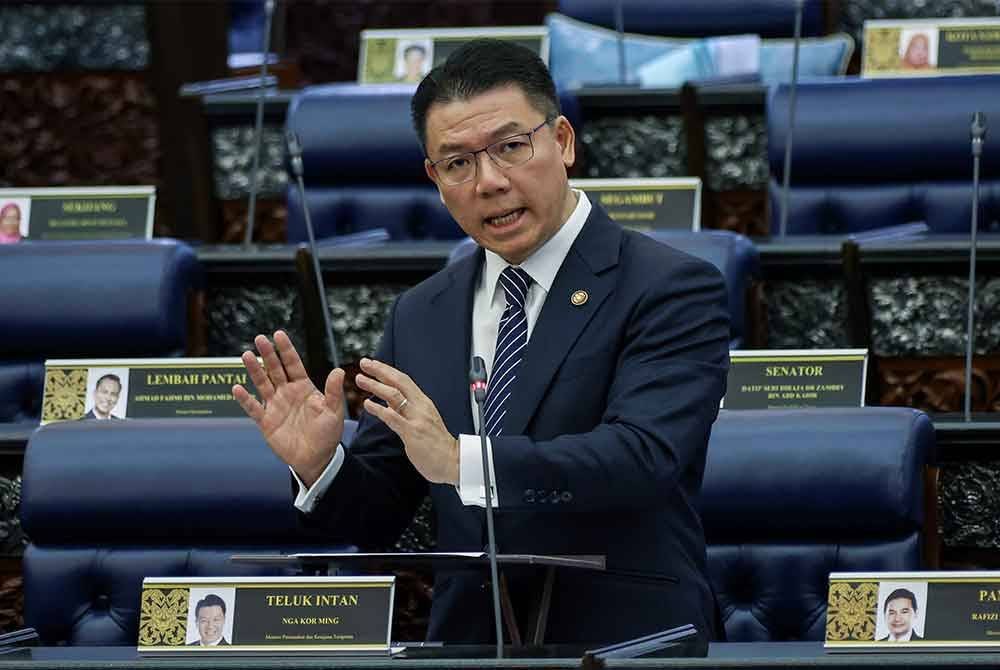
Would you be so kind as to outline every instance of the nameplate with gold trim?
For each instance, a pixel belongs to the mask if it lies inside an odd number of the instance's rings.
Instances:
[[[1000,18],[955,18],[951,19],[877,20],[864,21],[862,76],[867,78],[884,77],[912,77],[994,73],[1000,72]]]
[[[143,582],[140,607],[138,652],[148,655],[259,653],[389,654],[395,576],[366,577],[176,578],[147,577]]]
[[[357,81],[361,84],[401,83],[416,86],[432,68],[442,63],[461,46],[475,39],[488,38],[513,42],[527,48],[537,54],[543,62],[548,63],[549,33],[545,26],[511,26],[506,27],[430,28],[361,30]]]
[[[864,406],[868,349],[831,349],[824,350],[731,350],[726,394],[722,407],[733,410],[829,407],[857,407]]]
[[[645,232],[655,230],[670,230],[699,231],[700,227],[701,180],[696,177],[680,177],[676,178],[608,179],[572,179],[570,185],[585,192],[592,203],[600,204],[612,219],[624,227]]]
[[[232,386],[239,383],[255,394],[255,389],[239,357],[213,358],[119,359],[102,360],[84,359],[46,360],[41,423],[70,420],[116,420],[140,418],[229,418],[246,416],[232,395]]]
[[[3,226],[0,231],[9,236],[16,227],[21,238],[32,240],[71,240],[152,239],[156,194],[154,186],[122,186],[118,187],[61,187],[0,189],[0,214],[3,218]]]
[[[870,652],[918,652],[930,650],[968,650],[1000,647],[1000,572],[934,572],[830,573],[825,648],[831,651]]]

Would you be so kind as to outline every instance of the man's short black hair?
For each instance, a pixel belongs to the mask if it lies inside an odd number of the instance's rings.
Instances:
[[[411,101],[412,121],[422,147],[426,148],[426,119],[429,108],[434,104],[465,100],[500,87],[515,85],[521,89],[531,105],[549,119],[560,115],[558,98],[553,80],[543,61],[529,49],[510,41],[491,39],[480,39],[468,42],[451,54],[446,61],[432,70],[420,83]]]
[[[898,588],[889,594],[884,603],[883,611],[886,611],[890,601],[901,598],[909,599],[912,605],[912,609],[915,611],[918,609],[916,595],[911,591],[904,588]]]
[[[202,608],[207,607],[217,606],[221,608],[224,615],[226,612],[226,605],[224,600],[219,596],[215,594],[209,594],[197,602],[195,609],[195,617],[197,618],[199,613]]]
[[[117,383],[120,392],[122,388],[122,384],[121,380],[118,375],[109,373],[100,377],[97,381],[95,385],[95,391],[103,381],[108,379],[112,380]]]

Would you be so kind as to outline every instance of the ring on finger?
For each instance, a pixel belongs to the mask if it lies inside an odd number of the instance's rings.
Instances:
[[[408,399],[404,398],[403,398],[402,402],[399,404],[395,411],[399,414],[401,414],[403,410],[408,403]]]

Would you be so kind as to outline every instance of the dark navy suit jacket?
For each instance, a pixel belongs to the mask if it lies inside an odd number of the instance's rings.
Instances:
[[[701,484],[710,429],[724,393],[728,359],[729,324],[724,283],[714,266],[618,226],[596,204],[558,273],[533,330],[506,410],[504,436],[492,440],[500,507],[496,516],[496,536],[501,553],[605,554],[610,569],[671,576],[675,584],[563,569],[557,576],[546,640],[553,642],[615,642],[693,622],[706,637],[713,635],[713,600],[707,577],[705,540],[694,502]],[[453,485],[428,485],[407,460],[400,441],[380,421],[364,416],[336,480],[307,519],[341,538],[368,547],[391,546],[429,489],[435,505],[438,551],[481,551],[486,543],[484,509],[462,505]],[[452,434],[475,434],[468,386],[473,296],[484,259],[481,251],[454,263],[402,295],[392,311],[376,357],[408,374],[434,402]],[[485,573],[458,570],[437,572],[428,639],[452,642],[488,642],[492,637],[492,608]],[[511,585],[515,600],[537,593],[537,582],[512,570]],[[581,289],[589,295],[584,305],[574,306],[570,297]]]

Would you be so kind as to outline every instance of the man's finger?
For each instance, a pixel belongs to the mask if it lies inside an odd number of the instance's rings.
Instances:
[[[361,369],[368,375],[388,385],[400,390],[406,398],[412,399],[424,394],[408,375],[396,369],[389,365],[373,359],[362,358],[360,362]]]
[[[340,368],[336,368],[328,374],[324,389],[324,396],[327,407],[338,414],[343,411],[344,405],[344,397],[343,384],[345,376],[345,372]]]
[[[309,377],[302,361],[289,336],[283,330],[279,330],[274,333],[274,343],[285,371],[289,380],[294,381]]]
[[[282,364],[272,343],[264,335],[259,335],[255,337],[254,342],[263,360],[266,373],[274,386],[276,387],[287,382],[287,378]]]
[[[248,351],[242,354],[241,359],[249,375],[261,398],[266,401],[273,397],[275,390],[266,372],[254,354]]]
[[[391,408],[383,406],[369,399],[365,399],[364,404],[365,410],[377,418],[381,420],[395,433],[401,438],[403,438],[403,432],[406,427],[406,420]]]
[[[263,418],[265,411],[263,405],[259,402],[241,385],[234,385],[232,388],[232,394],[245,413],[252,419],[259,424]]]
[[[410,400],[399,389],[362,374],[356,375],[356,381],[359,388],[373,394],[383,400],[394,409],[398,409],[404,400]]]

